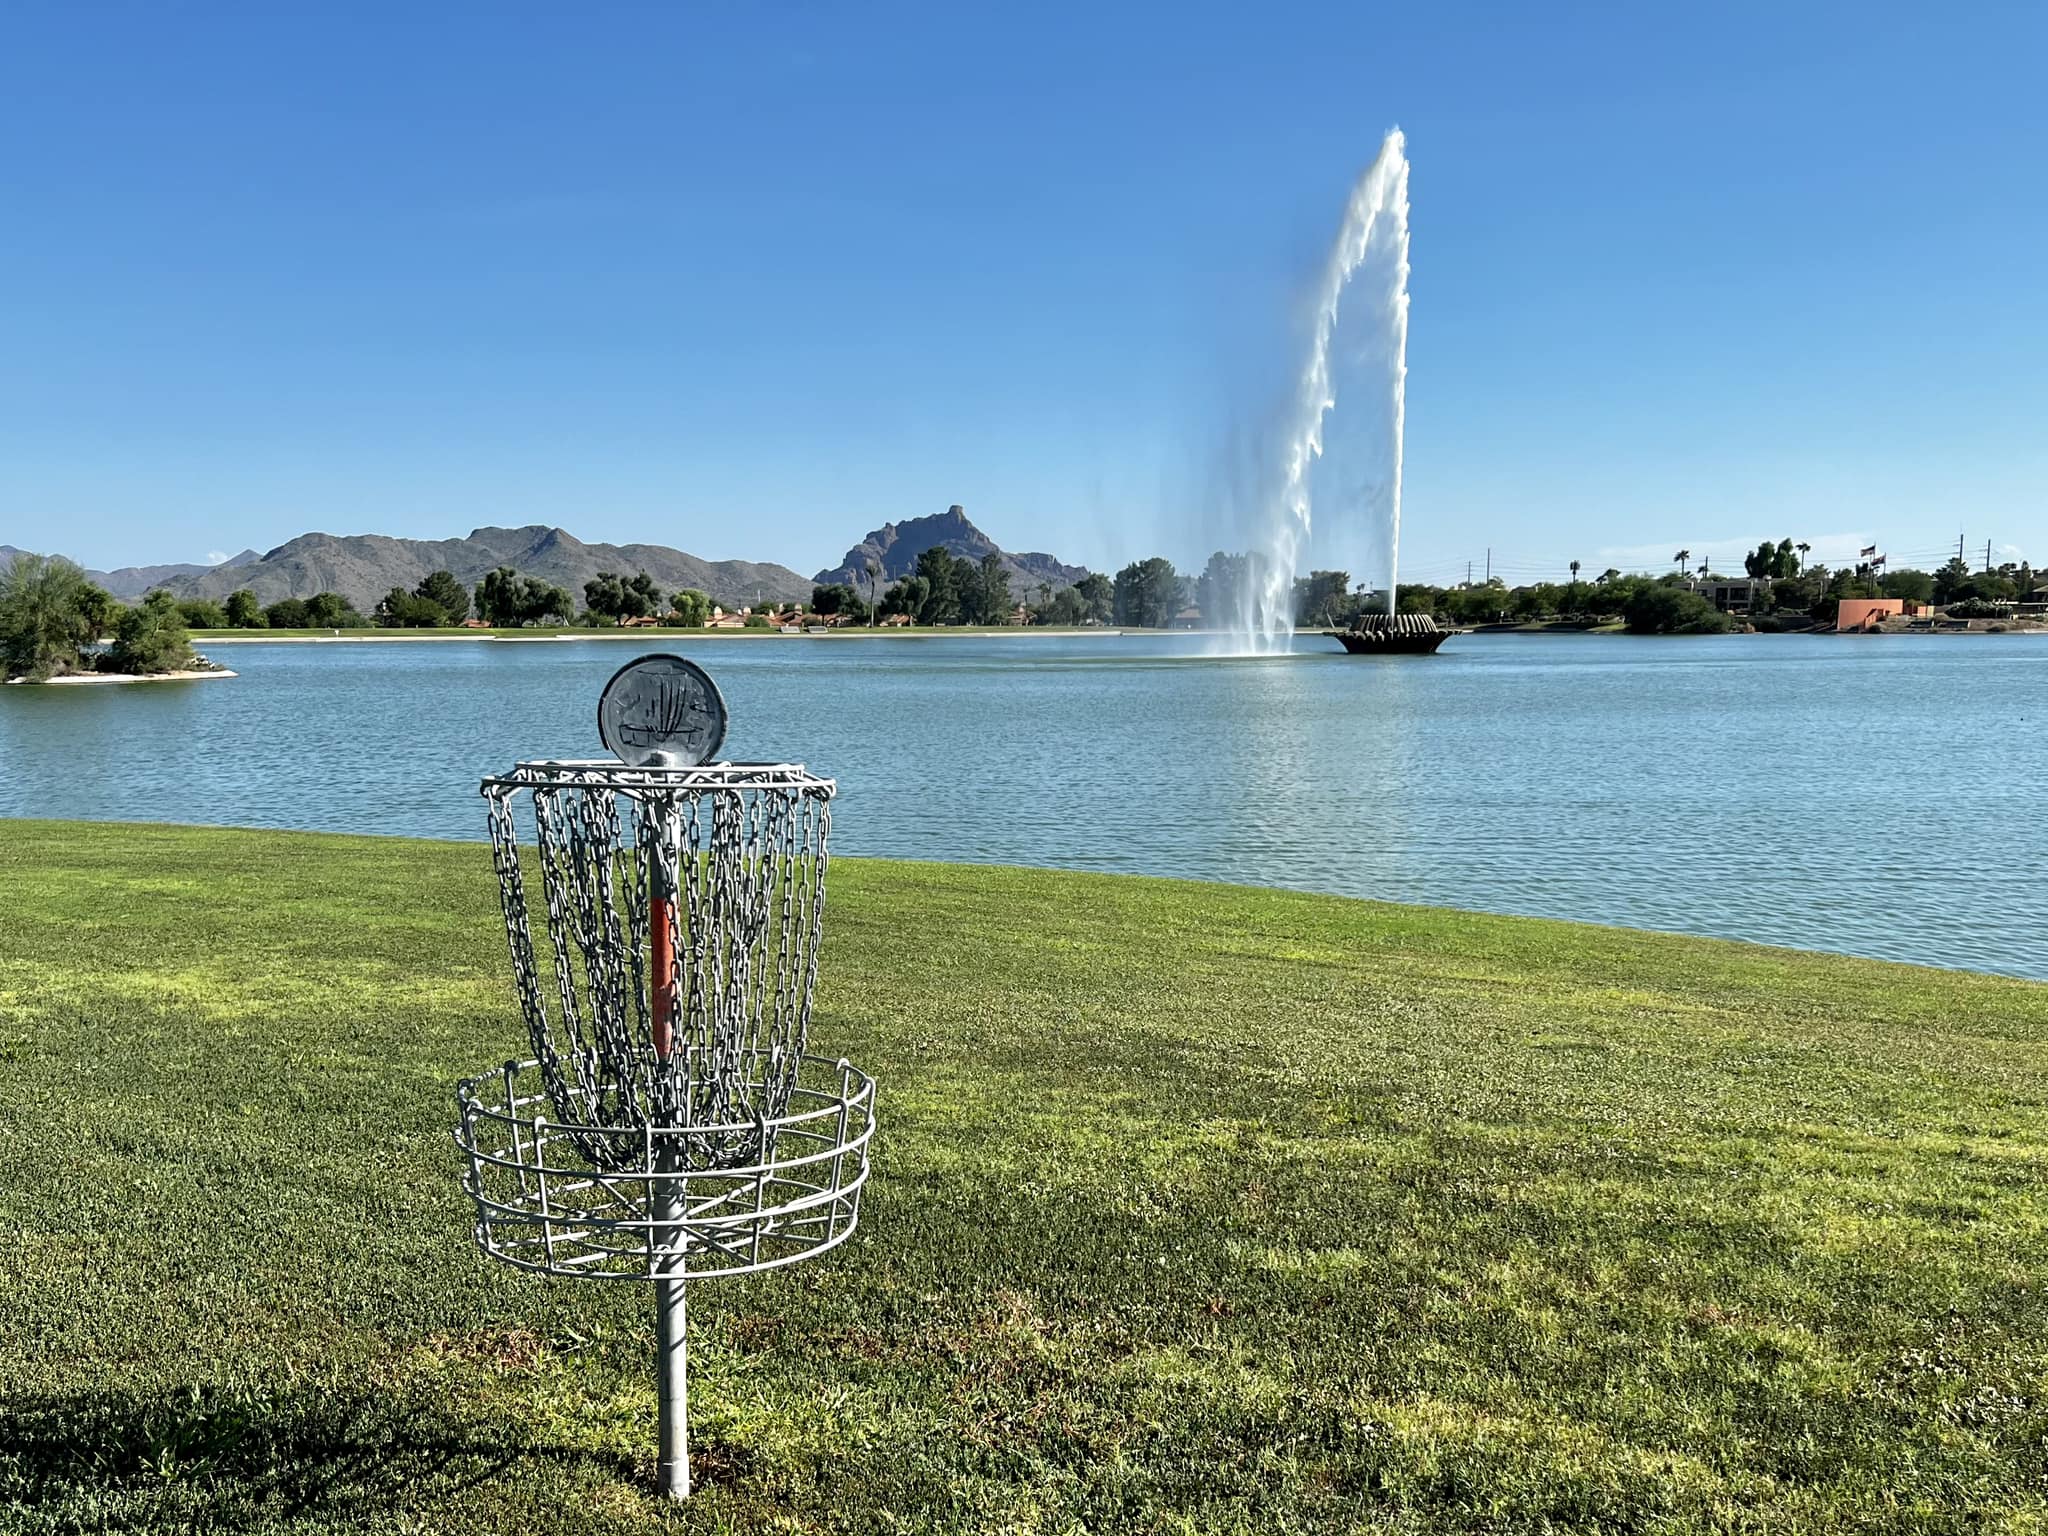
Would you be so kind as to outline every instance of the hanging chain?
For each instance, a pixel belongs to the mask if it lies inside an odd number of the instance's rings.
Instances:
[[[610,1172],[640,1160],[632,1137],[579,1132],[651,1129],[692,1167],[736,1166],[763,1154],[763,1123],[785,1112],[805,1048],[817,977],[832,782],[788,768],[657,773],[566,765],[530,765],[483,784],[516,990],[543,1082],[562,1127],[593,1166]],[[544,928],[554,964],[553,988],[543,986],[531,926],[531,903],[513,805],[522,789],[530,793]],[[656,896],[663,896],[675,964],[668,998],[651,999],[650,923]],[[658,1012],[673,1020],[672,1050],[666,1058],[655,1053],[652,1022]]]

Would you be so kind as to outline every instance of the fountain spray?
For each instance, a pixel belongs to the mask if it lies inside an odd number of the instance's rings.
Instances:
[[[1389,132],[1376,158],[1352,187],[1343,223],[1320,276],[1311,346],[1295,392],[1283,442],[1283,473],[1268,508],[1265,544],[1251,574],[1243,636],[1246,650],[1257,654],[1289,651],[1293,632],[1292,586],[1312,525],[1311,470],[1323,451],[1326,418],[1336,405],[1331,359],[1340,305],[1352,277],[1378,237],[1392,242],[1393,280],[1384,315],[1392,360],[1390,407],[1391,467],[1386,612],[1395,612],[1401,506],[1407,333],[1409,312],[1409,172],[1403,133],[1397,128]]]

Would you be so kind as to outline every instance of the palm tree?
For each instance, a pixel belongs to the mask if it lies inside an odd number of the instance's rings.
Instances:
[[[865,563],[870,582],[870,623],[873,628],[879,621],[879,581],[883,570],[879,560],[871,556]]]
[[[1581,567],[1581,563],[1577,560],[1572,560],[1569,566],[1574,584],[1577,582],[1578,577]]]
[[[1806,558],[1811,548],[1810,543],[1802,541],[1796,545],[1801,557],[1799,574],[1803,577],[1805,573],[1807,563]]]
[[[1680,574],[1684,574],[1692,552],[1688,549],[1681,549],[1674,554],[1674,559],[1679,568]]]

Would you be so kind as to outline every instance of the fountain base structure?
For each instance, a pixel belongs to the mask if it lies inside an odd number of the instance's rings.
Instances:
[[[1433,654],[1456,630],[1439,627],[1431,614],[1362,614],[1350,630],[1325,632],[1341,643],[1348,653],[1356,655],[1396,655]]]

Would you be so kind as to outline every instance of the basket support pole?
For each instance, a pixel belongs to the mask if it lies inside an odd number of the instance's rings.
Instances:
[[[687,1393],[686,1284],[681,1278],[655,1280],[658,1461],[657,1482],[660,1491],[677,1500],[688,1498],[691,1490],[687,1442],[688,1397]]]
[[[680,1180],[659,1177],[651,1187],[659,1226],[655,1256],[659,1277],[653,1282],[656,1331],[655,1363],[657,1398],[657,1485],[661,1492],[678,1501],[691,1494],[687,1439],[687,1314]],[[657,1056],[666,1061],[674,1052],[674,1011],[676,996],[674,913],[681,873],[678,829],[671,814],[660,816],[649,911],[651,1044]],[[665,1144],[657,1159],[657,1171],[673,1176],[677,1149]]]

